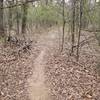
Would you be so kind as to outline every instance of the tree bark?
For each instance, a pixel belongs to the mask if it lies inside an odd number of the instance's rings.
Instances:
[[[9,15],[8,19],[9,29],[9,34],[10,36],[10,32],[12,28],[13,24],[13,8],[11,8],[13,7],[9,8]],[[10,0],[12,1],[8,1],[10,7],[11,6],[14,4],[14,0]]]
[[[27,15],[28,11],[27,12],[28,9],[27,0],[26,0],[24,4],[22,6],[23,15],[22,20],[22,34],[25,34],[26,32],[27,19]]]
[[[72,33],[71,31],[72,35],[72,41],[71,54],[74,52],[74,48],[75,36],[75,5],[76,1],[74,0],[72,2],[72,8],[73,6],[72,11],[73,9],[72,14],[72,18],[71,29]]]
[[[64,33],[65,29],[65,0],[62,1],[63,5],[63,27],[62,32],[63,30],[62,39],[62,45],[61,52],[62,52],[64,47],[64,43],[65,31]]]
[[[18,8],[20,7],[16,6],[16,18],[17,28],[17,33],[19,36],[19,12]],[[18,0],[16,0],[16,5],[18,4]]]
[[[82,23],[82,19],[83,9],[82,11],[83,4],[83,0],[80,0],[80,10],[79,14],[80,12],[79,19],[80,17],[79,22],[79,27],[78,38],[77,51],[77,62],[79,59],[79,51],[80,39],[81,31]]]
[[[3,36],[4,36],[4,32],[3,19],[3,9],[0,9],[0,35]],[[3,8],[3,0],[0,0],[0,8]]]

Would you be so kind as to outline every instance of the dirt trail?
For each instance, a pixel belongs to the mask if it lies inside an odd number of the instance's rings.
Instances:
[[[46,52],[45,48],[44,50],[42,50],[40,54],[36,59],[34,64],[35,68],[34,68],[32,77],[28,80],[29,86],[29,91],[28,89],[29,92],[30,97],[29,95],[30,99],[31,100],[46,100],[48,97],[48,90],[45,85],[44,82],[45,82],[44,67],[45,65],[44,56]]]
[[[52,46],[53,48],[55,37],[56,39],[56,34],[49,34],[47,35],[43,37],[42,36],[39,42],[41,44],[39,44],[41,47],[40,46],[41,50],[41,51],[37,58],[35,59],[34,64],[33,73],[32,77],[29,78],[28,81],[29,88],[28,89],[30,100],[49,100],[50,98],[48,94],[49,94],[48,91],[49,93],[49,89],[50,88],[46,87],[45,82],[45,70],[47,59],[44,57],[48,55],[48,49],[49,51]]]

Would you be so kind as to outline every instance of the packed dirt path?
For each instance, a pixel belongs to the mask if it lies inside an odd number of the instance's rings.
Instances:
[[[28,80],[29,86],[29,90],[28,88],[29,93],[30,97],[29,95],[30,99],[31,100],[46,100],[48,97],[48,90],[44,83],[45,79],[44,70],[45,63],[44,58],[44,56],[46,52],[45,48],[42,52],[41,50],[41,52],[37,58],[36,59],[34,64],[35,68],[33,69],[33,73],[32,77]]]
[[[52,31],[51,34],[49,33],[46,35],[44,36],[43,34],[43,38],[41,35],[41,37],[38,42],[38,43],[40,47],[38,47],[42,50],[40,50],[40,54],[38,56],[35,60],[33,66],[34,66],[33,70],[33,74],[28,80],[28,88],[29,96],[30,100],[50,100],[49,91],[49,87],[46,86],[45,81],[45,76],[46,78],[45,74],[45,70],[46,64],[48,58],[46,57],[49,55],[49,51],[53,48],[56,41],[55,41],[57,37],[57,34],[53,32],[53,33],[52,35]]]

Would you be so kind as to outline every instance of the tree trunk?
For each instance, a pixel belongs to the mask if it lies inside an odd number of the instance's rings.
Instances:
[[[3,19],[3,0],[0,0],[0,35],[3,36],[4,36],[4,32]]]
[[[12,31],[13,21],[13,8],[10,7],[9,9],[9,15],[8,19],[9,29],[9,36],[10,34],[11,29]],[[12,6],[14,4],[14,0],[10,0],[12,1],[8,1],[9,5],[10,6]]]
[[[18,8],[20,7],[16,6],[16,18],[17,28],[17,33],[19,36],[19,9]],[[16,5],[18,4],[18,0],[16,0]]]
[[[72,35],[72,42],[71,55],[74,51],[74,47],[75,37],[75,5],[76,1],[74,0],[72,2],[72,7],[73,7],[72,11],[73,9],[72,14],[72,24],[71,22],[72,26],[71,24],[71,29],[72,33],[71,31]]]
[[[80,0],[80,10],[79,14],[80,12],[79,19],[80,17],[79,22],[79,27],[78,38],[77,51],[77,62],[79,59],[79,50],[80,38],[81,33],[82,21],[82,15],[83,9],[82,11],[83,4],[83,0]]]
[[[21,16],[23,16],[22,21],[22,34],[25,34],[26,32],[27,19],[27,15],[28,11],[27,12],[28,9],[27,0],[26,0],[24,4],[22,6],[23,15]]]
[[[62,32],[63,30],[62,39],[62,45],[61,52],[62,52],[64,47],[64,43],[65,31],[64,33],[65,29],[65,0],[62,1],[63,5],[63,27]]]
[[[46,5],[48,5],[48,0],[45,0]]]

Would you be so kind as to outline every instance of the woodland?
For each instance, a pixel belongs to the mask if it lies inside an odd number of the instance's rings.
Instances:
[[[0,0],[0,100],[100,100],[100,0]]]

